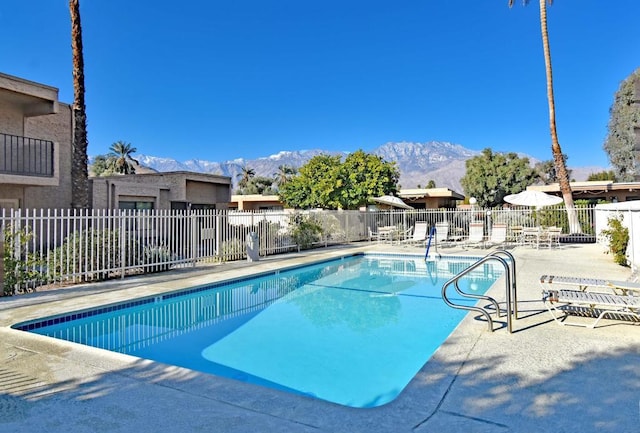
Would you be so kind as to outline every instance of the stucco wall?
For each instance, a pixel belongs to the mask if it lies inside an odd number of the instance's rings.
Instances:
[[[8,104],[4,101],[0,100],[0,132],[7,134],[20,136],[24,136],[23,127],[23,114],[13,106]]]
[[[225,177],[183,172],[100,177],[91,179],[93,195],[93,207],[97,209],[109,208],[114,209],[118,208],[118,202],[122,200],[139,201],[148,201],[153,198],[155,209],[171,209],[171,202],[188,202],[194,204],[201,204],[216,205],[216,208],[226,208],[230,199],[230,179]]]
[[[217,203],[220,195],[218,190],[220,187],[216,184],[187,180],[186,185],[186,189],[187,193],[186,198],[190,203],[205,204],[213,204]],[[229,191],[228,187],[224,190]],[[227,198],[224,203],[229,201]]]

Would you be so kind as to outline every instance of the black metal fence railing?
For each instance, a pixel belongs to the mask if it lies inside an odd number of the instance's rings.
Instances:
[[[0,133],[0,173],[27,176],[52,177],[54,174],[54,143],[51,141],[12,135]]]

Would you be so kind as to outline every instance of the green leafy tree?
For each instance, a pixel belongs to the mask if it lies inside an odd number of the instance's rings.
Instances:
[[[274,179],[266,177],[260,176],[253,176],[248,182],[243,189],[238,190],[238,194],[242,195],[259,194],[265,195],[277,193],[273,186]]]
[[[113,174],[112,168],[107,155],[97,155],[94,159],[93,163],[90,167],[90,171],[92,175],[97,177],[102,176],[107,176]]]
[[[399,171],[394,163],[385,162],[382,157],[359,150],[348,155],[339,170],[337,185],[339,189],[337,196],[338,207],[342,209],[355,209],[366,204],[373,197],[397,192],[397,183],[399,179]]]
[[[635,128],[640,127],[640,104],[636,102],[640,97],[636,92],[636,88],[640,88],[640,67],[621,83],[615,95],[613,104],[610,108],[610,119],[608,125],[608,133],[604,145],[604,149],[615,171],[615,177],[620,181],[624,182],[635,181],[634,177],[640,175],[634,153],[634,147],[637,138]]]
[[[467,196],[476,198],[478,204],[483,207],[493,207],[503,203],[504,196],[522,191],[536,180],[537,176],[535,170],[530,167],[529,158],[519,158],[516,153],[495,153],[489,148],[485,148],[481,154],[466,161],[466,172],[460,182]]]
[[[571,233],[582,233],[580,224],[574,202],[570,184],[569,176],[559,141],[556,127],[555,104],[553,85],[553,76],[547,21],[547,4],[552,4],[552,0],[539,0],[540,18],[540,26],[543,49],[547,87],[547,95],[549,114],[549,121],[552,153],[560,190],[562,194],[571,228]],[[509,7],[513,6],[515,0],[508,0]],[[523,0],[524,5],[528,4],[529,0]]]
[[[534,168],[536,171],[540,180],[546,185],[559,182],[558,178],[555,164],[553,160],[547,160],[536,163]],[[563,158],[566,164],[568,157],[566,154],[563,154]],[[571,170],[567,169],[568,176],[571,176]]]
[[[287,206],[302,209],[318,208],[333,209],[355,209],[367,203],[371,197],[397,192],[397,182],[399,178],[399,171],[394,163],[385,162],[381,157],[359,150],[346,157],[345,161],[341,162],[341,156],[321,155],[315,156],[299,169],[298,174],[280,188],[280,198]]]
[[[339,167],[341,163],[341,157],[322,154],[313,157],[304,165],[298,170],[298,174],[280,188],[280,199],[289,207],[304,209],[323,207],[330,209],[335,209],[337,201],[335,197],[337,188]]]
[[[602,171],[597,173],[593,173],[588,176],[587,181],[616,181],[616,175],[614,171],[613,170],[610,170],[606,171]]]
[[[436,184],[434,180],[430,179],[432,180],[429,180],[426,186],[427,190],[428,189],[436,188]]]
[[[130,144],[122,141],[117,141],[110,146],[110,152],[107,156],[107,165],[111,170],[112,172],[122,174],[135,174],[135,168],[138,163],[138,161],[134,159],[132,155],[138,150]]]

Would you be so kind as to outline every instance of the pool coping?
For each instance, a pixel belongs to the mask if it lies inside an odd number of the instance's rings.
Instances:
[[[47,337],[46,333],[36,332],[40,328],[52,326],[131,308],[147,305],[155,306],[158,302],[183,297],[187,297],[193,294],[227,287],[262,277],[276,276],[282,273],[310,266],[344,262],[344,259],[356,257],[383,259],[402,259],[423,260],[423,255],[412,253],[384,252],[365,252],[347,253],[334,257],[322,259],[305,264],[294,264],[277,269],[259,271],[239,278],[225,279],[213,282],[209,282],[196,286],[184,287],[176,290],[160,291],[151,296],[137,297],[116,303],[102,304],[78,310],[67,311],[49,316],[32,319],[9,325],[11,329],[38,334]],[[439,259],[448,259],[467,263],[478,260],[481,256],[475,255],[444,255]],[[124,353],[119,351],[87,344],[77,343],[87,347],[92,347],[119,353]],[[458,325],[456,325],[447,335],[451,334]],[[433,356],[431,355],[425,360],[425,364]],[[58,337],[58,341],[66,339]],[[364,407],[352,406],[358,409]],[[383,405],[374,405],[373,407],[378,407]],[[439,291],[435,293],[439,296]],[[301,395],[305,393],[295,393]],[[396,396],[391,401],[396,400]],[[400,391],[404,390],[404,386]]]
[[[436,383],[430,377],[441,375],[431,371],[429,361],[423,366],[396,399],[384,405],[373,408],[353,408],[309,397],[289,393],[177,367],[67,341],[59,340],[11,328],[15,323],[28,323],[42,317],[42,306],[28,306],[16,309],[11,316],[23,315],[23,319],[17,322],[2,317],[0,332],[10,340],[19,339],[23,348],[55,353],[62,347],[74,353],[73,360],[95,366],[109,367],[111,371],[133,378],[139,378],[140,365],[153,370],[160,369],[173,373],[164,376],[165,385],[187,392],[193,393],[196,388],[200,389],[201,395],[215,395],[224,396],[215,400],[253,411],[265,411],[262,400],[278,400],[286,406],[296,407],[295,413],[287,413],[279,409],[271,415],[294,419],[305,424],[313,425],[326,417],[319,415],[328,410],[339,417],[359,418],[358,424],[374,422],[378,429],[386,425],[388,430],[400,420],[412,419],[415,426],[419,425],[434,411],[439,401],[435,400],[427,402],[421,398],[416,398],[424,387],[438,386],[441,394],[449,387],[454,375],[440,377]],[[148,298],[181,290],[176,288],[176,283],[189,287],[200,287],[234,280],[234,276],[217,273],[206,277],[201,276],[125,289],[121,291],[95,294],[78,299],[58,301],[48,305],[46,317],[65,314],[73,304],[73,310],[87,310],[110,304],[124,303],[140,298]],[[397,256],[420,256],[414,253],[371,251],[364,250],[355,252],[335,251],[320,259],[316,256],[310,256],[274,267],[273,263],[255,264],[243,278],[263,275],[304,266],[308,264],[334,260],[347,256],[362,254]],[[173,375],[182,378],[189,375],[190,380],[170,380]],[[372,411],[376,411],[375,422],[371,419]],[[7,336],[6,332],[23,334]],[[331,427],[339,429],[342,422]],[[137,372],[130,376],[129,371]]]

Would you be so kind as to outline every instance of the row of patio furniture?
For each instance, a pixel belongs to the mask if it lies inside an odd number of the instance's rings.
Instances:
[[[542,298],[544,305],[558,324],[595,328],[601,319],[606,317],[618,320],[624,319],[636,324],[640,323],[640,283],[635,279],[627,281],[619,281],[600,278],[572,276],[542,275],[539,280],[542,291]],[[584,322],[585,317],[595,319],[591,322]],[[579,318],[569,318],[569,316],[579,316]]]
[[[551,227],[543,227],[539,226],[533,227],[527,227],[515,226],[510,228],[510,238],[512,242],[518,245],[525,245],[537,248],[543,247],[552,248],[560,246],[560,239],[562,232],[562,228],[553,226]]]
[[[451,228],[448,222],[439,222],[434,225],[435,229],[431,242],[441,246],[454,245],[460,245],[464,247],[470,247],[474,246],[485,247],[505,245],[520,245],[538,248],[544,247],[551,248],[556,248],[560,246],[560,238],[562,230],[560,227],[533,227],[511,226],[500,223],[493,224],[489,236],[485,235],[485,225],[481,222],[470,222],[468,234],[464,235],[464,230],[457,227]],[[428,241],[430,233],[428,223],[423,221],[417,221],[412,228],[406,229],[395,226],[379,226],[376,231],[369,230],[369,240],[374,241],[393,244],[420,245]]]

